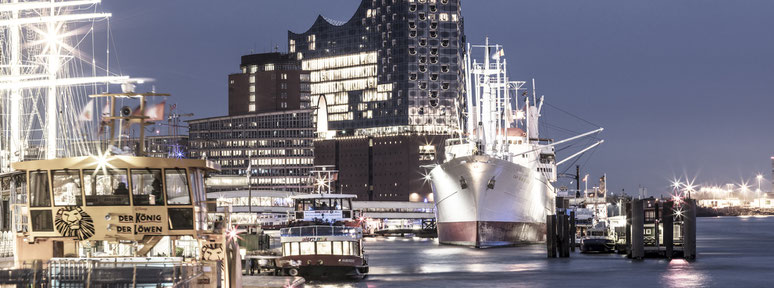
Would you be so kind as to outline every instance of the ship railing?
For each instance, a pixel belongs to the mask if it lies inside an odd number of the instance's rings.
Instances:
[[[280,230],[280,235],[284,237],[298,237],[321,236],[348,236],[356,238],[362,237],[362,229],[358,227],[335,226],[318,225],[314,226],[307,226],[284,228]]]
[[[22,263],[21,268],[0,270],[0,284],[46,284],[38,287],[80,287],[93,285],[97,286],[121,284],[128,284],[132,286],[154,284],[170,284],[174,286],[187,284],[204,275],[204,266],[209,264],[185,262],[178,258],[160,257],[143,257],[126,259],[112,258],[54,258],[46,262],[38,261]],[[118,285],[122,287],[129,287],[124,285]]]

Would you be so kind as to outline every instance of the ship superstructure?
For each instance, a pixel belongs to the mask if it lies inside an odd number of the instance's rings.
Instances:
[[[556,161],[555,146],[570,141],[601,132],[601,128],[559,141],[540,138],[538,123],[545,97],[538,98],[534,89],[530,98],[523,88],[526,82],[509,80],[503,47],[499,45],[490,45],[488,39],[484,45],[468,45],[465,64],[466,78],[466,109],[458,111],[466,124],[465,131],[460,131],[459,136],[446,141],[446,157],[443,164],[435,166],[430,173],[436,207],[439,241],[443,244],[453,244],[477,247],[499,246],[541,241],[545,238],[545,216],[554,213],[554,200],[556,193],[552,183],[556,181],[558,165],[602,143],[601,140],[560,161]],[[483,51],[483,63],[471,59],[473,50]]]

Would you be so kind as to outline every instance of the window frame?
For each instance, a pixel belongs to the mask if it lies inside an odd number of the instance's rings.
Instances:
[[[107,174],[102,174],[100,169],[81,169],[82,177],[82,196],[84,199],[83,206],[92,207],[120,206],[132,206],[132,198],[133,193],[131,189],[132,187],[131,179],[128,168],[106,168]],[[108,196],[106,195],[86,195],[87,191],[86,186],[86,171],[95,171],[95,173],[89,172],[94,179],[94,184],[96,184],[96,176],[101,175],[115,175],[110,173],[112,171],[121,171],[125,172],[128,194],[126,195],[128,204],[117,204],[95,205],[88,205],[86,198],[88,196]],[[121,195],[116,195],[111,182],[111,189],[113,194],[110,194],[110,196],[119,196]],[[92,188],[94,188],[94,193],[96,193],[96,185]]]
[[[85,202],[84,195],[85,197],[84,190],[84,183],[81,170],[79,169],[70,169],[64,168],[66,169],[50,170],[51,184],[50,182],[51,187],[52,201],[54,207],[80,206],[84,206]],[[76,204],[72,205],[57,205],[56,200],[54,188],[54,178],[56,172],[69,172],[74,171],[77,175],[77,179],[80,181],[79,186],[79,194],[76,199]]]
[[[51,184],[50,174],[49,170],[30,170],[27,175],[28,195],[28,204],[30,208],[48,208],[52,207],[52,202],[51,188],[50,184]],[[32,183],[34,181],[31,181],[33,172],[35,174],[45,173],[46,177],[46,183],[45,188],[48,195],[48,205],[43,206],[37,205],[35,203],[36,198],[32,198],[33,194]]]
[[[190,183],[188,178],[189,176],[188,170],[185,168],[165,168],[163,172],[164,180],[165,202],[166,206],[189,206],[193,205]],[[170,199],[168,192],[169,193],[167,177],[167,171],[171,171],[169,170],[176,171],[183,171],[183,179],[185,179],[185,186],[187,190],[188,198],[188,203],[169,203]]]
[[[146,206],[150,207],[165,206],[166,204],[166,182],[165,175],[163,169],[159,168],[149,168],[133,168],[129,169],[129,177],[131,189],[130,191],[131,199],[132,206]],[[160,174],[162,186],[161,189],[161,203],[157,199],[156,202],[161,204],[153,204],[155,205],[147,204],[137,204],[135,200],[135,196],[143,195],[141,194],[135,194],[134,184],[134,170],[145,171],[151,171],[158,170]]]

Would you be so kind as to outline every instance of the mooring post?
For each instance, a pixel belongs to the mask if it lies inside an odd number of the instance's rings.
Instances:
[[[572,252],[576,252],[575,251],[576,242],[575,241],[577,232],[576,231],[575,211],[571,211],[570,214],[570,244],[571,242],[570,248]]]
[[[562,244],[561,255],[565,258],[570,257],[570,247],[569,249],[570,241],[570,220],[569,215],[565,214],[564,212],[561,216],[563,219],[562,224]]]
[[[625,242],[625,246],[627,257],[631,258],[632,257],[631,253],[632,249],[631,250],[632,228],[632,204],[633,202],[631,200],[626,202],[625,207],[626,211],[626,221]]]
[[[556,240],[556,224],[554,220],[557,217],[554,215],[546,215],[546,234],[547,256],[549,258],[556,258],[556,248],[555,244]]]
[[[633,201],[632,210],[632,248],[631,258],[640,259],[644,258],[644,219],[643,200],[638,199]]]
[[[673,254],[674,240],[673,207],[674,203],[673,201],[667,201],[663,203],[662,223],[663,227],[663,243],[665,247],[665,257],[668,259],[672,259]]]
[[[684,258],[690,260],[696,259],[696,203],[694,199],[685,199],[685,207],[683,227],[684,229]]]

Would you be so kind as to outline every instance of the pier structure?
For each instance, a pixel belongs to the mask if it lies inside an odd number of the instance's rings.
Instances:
[[[628,203],[627,214],[627,230],[631,232],[627,236],[627,254],[628,258],[641,259],[648,257],[663,257],[669,259],[680,257],[691,260],[696,259],[696,200],[688,198],[658,199],[652,197],[645,199],[635,199]]]

